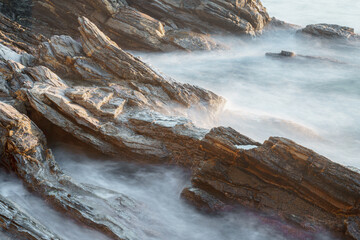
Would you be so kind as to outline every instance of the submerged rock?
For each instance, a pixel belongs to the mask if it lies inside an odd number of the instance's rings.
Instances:
[[[311,56],[299,54],[294,53],[296,52],[286,51],[282,51],[279,53],[266,53],[265,55],[269,57],[284,59],[293,58],[291,59],[304,60],[314,60],[333,63],[344,64],[346,63],[339,61],[335,59],[322,57],[316,56]]]
[[[295,57],[297,56],[295,52],[285,51],[284,50],[279,53],[266,53],[266,56],[273,57]]]

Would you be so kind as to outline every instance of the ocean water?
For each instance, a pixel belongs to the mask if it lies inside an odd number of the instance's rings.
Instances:
[[[360,46],[343,44],[335,42],[310,41],[299,38],[292,31],[268,32],[254,40],[231,36],[221,38],[229,48],[223,51],[211,52],[177,53],[134,53],[162,74],[178,81],[194,84],[209,89],[226,98],[227,102],[225,109],[212,120],[200,115],[188,115],[196,124],[208,128],[221,125],[230,126],[258,141],[264,141],[270,136],[281,136],[290,138],[318,152],[339,163],[360,168]],[[154,222],[143,222],[144,225],[151,226],[153,231],[152,239],[183,240],[187,239],[200,240],[230,240],[286,239],[283,235],[257,218],[241,211],[231,212],[218,216],[203,215],[182,201],[180,195],[183,188],[189,185],[189,173],[180,168],[165,166],[143,166],[124,162],[120,159],[106,159],[96,156],[91,156],[79,148],[58,144],[53,147],[55,156],[61,168],[77,182],[91,184],[110,189],[127,195],[137,200],[144,208],[143,214],[151,217]],[[82,226],[51,208],[46,202],[27,190],[15,176],[0,171],[0,194],[14,201],[18,206],[66,240],[108,240],[102,234]],[[296,24],[303,25],[321,22],[336,23],[353,27],[359,32],[360,1],[307,1],[263,0],[271,16]],[[317,60],[303,59],[276,59],[264,56],[266,52],[278,52],[282,50],[294,51],[298,54],[323,57]],[[324,233],[316,239],[332,239]],[[5,238],[0,231],[0,239]]]
[[[220,125],[230,126],[258,141],[263,141],[272,136],[287,137],[339,163],[360,168],[360,44],[346,44],[334,41],[312,40],[299,37],[295,31],[266,32],[252,41],[233,36],[224,37],[220,39],[227,44],[228,50],[211,52],[175,53],[134,53],[159,72],[178,81],[194,84],[211,90],[227,99],[227,104],[224,112],[220,113],[213,121],[205,121],[203,116],[190,116],[197,124],[208,128]],[[300,55],[318,57],[318,59],[298,58],[277,59],[265,56],[267,52],[278,53],[283,50],[292,51]],[[288,8],[293,3],[287,3]]]
[[[282,0],[262,0],[263,5],[266,7],[270,15],[282,20],[285,21],[303,26],[316,23],[330,23],[342,25],[354,28],[356,32],[360,33],[360,1],[354,0],[343,0],[339,1],[333,0],[315,0],[317,1],[307,0],[288,1]]]

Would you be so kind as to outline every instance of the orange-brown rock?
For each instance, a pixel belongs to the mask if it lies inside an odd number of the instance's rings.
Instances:
[[[96,24],[122,48],[139,50],[162,51],[185,50],[189,51],[196,50],[207,50],[216,49],[220,46],[207,34],[230,32],[253,35],[261,31],[270,19],[265,9],[259,0],[243,1],[231,1],[227,0],[215,1],[204,0],[190,1],[148,1],[134,0],[130,1],[120,0],[80,0],[76,1],[66,0],[59,1],[55,0],[19,0],[15,3],[7,2],[0,5],[0,11],[32,29],[33,32],[41,33],[47,36],[66,34],[76,39],[79,36],[75,22],[79,16],[85,16]]]
[[[253,145],[253,149],[244,149],[240,146],[236,151],[227,141],[219,140],[219,135],[212,132],[205,137],[206,144],[202,145],[207,159],[195,172],[192,179],[192,189],[196,190],[199,196],[187,198],[198,206],[201,202],[197,199],[203,199],[203,190],[207,193],[206,199],[212,199],[209,203],[203,202],[202,207],[209,206],[217,199],[226,204],[238,204],[255,209],[267,212],[275,211],[283,218],[310,230],[318,230],[324,227],[333,231],[350,235],[355,239],[359,239],[355,235],[359,234],[360,226],[356,219],[360,216],[360,175],[318,154],[287,139],[273,137],[266,141],[260,146]]]

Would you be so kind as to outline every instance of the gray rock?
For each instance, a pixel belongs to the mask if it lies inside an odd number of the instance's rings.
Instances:
[[[24,182],[28,187],[39,194],[58,209],[63,211],[69,216],[108,235],[114,239],[143,239],[146,231],[139,226],[135,228],[138,223],[137,215],[139,206],[135,201],[119,193],[98,187],[77,184],[69,177],[64,174],[59,168],[50,149],[47,148],[45,136],[39,128],[26,116],[20,113],[12,107],[0,101],[0,145],[4,153],[1,160],[1,164],[17,174]],[[15,216],[8,224],[19,224],[18,230],[25,229],[30,234],[37,229],[32,225],[36,224],[27,219],[22,219],[18,212],[13,214],[16,209],[9,212],[3,213],[11,219],[11,214]],[[36,238],[25,238],[28,239],[57,239],[47,237],[46,231],[39,224],[40,231]],[[11,225],[6,225],[6,227],[11,227]]]
[[[312,24],[314,25],[309,25],[299,31],[299,33],[312,36],[315,37],[331,39],[335,39],[352,40],[360,40],[360,36],[354,32],[354,29],[352,28],[347,27],[333,24]]]
[[[26,213],[20,210],[18,206],[13,203],[0,195],[0,228],[8,234],[8,235],[17,237],[15,239],[34,240],[60,240],[60,238],[54,234],[41,224]]]

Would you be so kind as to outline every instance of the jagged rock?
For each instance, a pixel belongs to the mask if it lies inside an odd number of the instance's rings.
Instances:
[[[195,173],[192,180],[193,187],[205,191],[212,196],[210,203],[203,203],[199,200],[194,204],[208,206],[217,198],[226,204],[237,203],[247,207],[264,211],[273,211],[275,208],[279,215],[286,219],[296,223],[307,229],[314,230],[324,227],[335,231],[344,233],[345,226],[344,222],[349,218],[360,215],[360,175],[338,164],[332,162],[324,157],[289,140],[282,138],[271,138],[258,147],[248,150],[241,149],[234,151],[234,146],[222,141],[218,141],[214,144],[214,133],[210,133],[205,137],[209,145],[203,145],[207,159]],[[352,233],[356,225],[353,220],[348,220],[348,231]],[[190,201],[197,200],[191,196]]]
[[[83,141],[108,154],[128,154],[155,161],[167,161],[174,162],[179,161],[178,155],[184,147],[202,137],[205,131],[195,128],[190,121],[177,117],[165,116],[178,111],[185,111],[189,108],[207,112],[215,112],[223,106],[224,100],[213,93],[187,84],[184,85],[166,80],[140,61],[124,51],[108,38],[93,24],[85,18],[80,18],[83,50],[87,56],[80,59],[106,72],[105,76],[110,76],[108,81],[101,87],[101,81],[98,87],[88,86],[70,86],[45,67],[26,68],[20,73],[23,79],[31,77],[34,82],[27,87],[19,84],[21,96],[25,95],[31,106],[51,122]],[[167,134],[168,138],[152,136],[157,129]],[[172,139],[169,143],[165,141],[177,137],[176,144],[171,147]],[[192,165],[191,161],[186,161],[183,157],[184,165]],[[179,145],[179,138],[183,138],[183,146]],[[172,126],[179,130],[172,131]],[[89,68],[82,68],[84,72]],[[84,79],[89,75],[84,75]],[[151,128],[146,127],[150,124]],[[185,152],[180,154],[189,154]]]
[[[16,73],[17,72],[24,67],[22,64],[15,62],[11,60],[5,61],[7,60],[0,60],[0,101],[2,101],[14,107],[19,111],[23,113],[27,112],[26,111],[24,103],[20,100],[15,98],[16,97],[11,87],[11,82],[14,77],[15,77]],[[20,87],[16,87],[17,90]]]
[[[270,19],[265,9],[259,0],[243,1],[236,1],[224,0],[220,1],[208,0],[200,0],[192,1],[184,0],[180,1],[162,0],[158,1],[150,0],[128,0],[129,5],[133,6],[155,18],[160,19],[170,26],[174,25],[179,28],[188,28],[207,33],[217,31],[228,31],[240,33],[254,34],[257,31],[262,29]]]
[[[223,209],[230,205],[238,204],[265,212],[275,212],[287,220],[314,231],[319,228],[324,227],[332,231],[355,236],[356,225],[352,217],[359,216],[360,175],[286,139],[280,138],[271,138],[262,145],[230,128],[221,127],[210,130],[196,127],[186,116],[186,111],[195,109],[209,114],[220,110],[225,100],[213,93],[191,85],[178,83],[165,79],[141,61],[123,50],[85,17],[79,18],[81,38],[81,47],[75,54],[72,47],[62,47],[62,54],[53,58],[62,64],[51,66],[54,72],[44,67],[22,67],[8,61],[14,70],[11,91],[17,93],[19,98],[29,103],[33,111],[83,142],[107,154],[114,155],[121,155],[127,158],[150,163],[174,163],[193,170],[192,187],[184,190],[183,195],[196,206],[210,211]],[[92,212],[75,212],[72,216],[77,219],[106,232],[110,229],[111,236],[119,237],[123,234],[133,234],[132,229],[122,218],[114,222],[100,217],[97,207],[101,206],[111,213],[115,206],[104,199],[99,200],[93,189],[74,184],[71,180],[63,180],[61,170],[52,170],[55,163],[52,156],[46,148],[43,137],[33,138],[40,135],[38,130],[33,133],[24,135],[11,134],[7,141],[13,144],[7,145],[6,152],[15,158],[6,165],[19,168],[18,174],[36,191],[40,193],[61,209],[77,209],[72,203],[83,204],[81,209],[91,209],[99,214],[94,216]],[[82,78],[75,82],[61,79],[55,72],[64,67],[67,72],[76,71]],[[42,172],[47,176],[30,174],[38,167],[38,162],[42,163]],[[7,134],[29,132],[24,130],[19,130],[2,127]],[[63,41],[66,46],[74,44],[73,40]],[[31,122],[22,115],[21,122]],[[124,225],[125,231],[119,233],[119,228]],[[68,58],[73,59],[67,64],[63,62]],[[10,123],[5,116],[5,127]],[[133,219],[130,207],[129,216]],[[32,83],[24,84],[27,80]],[[80,197],[85,200],[79,202]]]
[[[139,223],[135,214],[139,214],[135,208],[139,208],[138,204],[133,200],[119,193],[97,187],[77,184],[60,170],[52,154],[51,150],[46,147],[46,139],[41,131],[28,117],[20,113],[12,107],[0,101],[0,146],[3,153],[0,164],[16,173],[30,189],[41,195],[58,209],[63,211],[68,215],[87,225],[93,227],[115,239],[143,239],[145,235],[144,229],[141,227],[133,228]],[[25,221],[25,225],[18,226],[19,228],[27,226]]]
[[[76,60],[75,57],[83,55],[82,48],[81,44],[69,36],[62,35],[57,37],[57,35],[51,37],[49,41],[41,43],[38,48],[37,55],[38,60],[39,58],[39,63],[53,69],[57,69],[58,72],[64,75],[71,75],[75,73],[66,66],[73,64]]]
[[[207,51],[219,49],[225,49],[226,47],[218,43],[212,39],[208,36],[203,34],[192,32],[181,30],[171,30],[166,32],[166,36],[165,39],[173,44],[179,48],[179,49],[192,51],[201,50],[207,50]]]
[[[130,1],[120,0],[79,0],[75,2],[68,0],[59,1],[53,0],[40,0],[32,2],[32,10],[30,15],[20,11],[21,18],[34,32],[41,33],[49,37],[53,35],[67,34],[76,39],[79,35],[74,23],[79,16],[86,16],[97,25],[121,47],[129,49],[159,51],[188,50],[208,50],[218,47],[208,34],[212,33],[227,32],[253,35],[263,29],[270,19],[265,9],[259,0],[243,1],[218,0],[176,1],[150,1],[134,0]],[[28,7],[28,0],[19,0],[14,8],[20,10]],[[16,20],[12,13],[8,11],[9,7],[0,9],[4,13]]]
[[[16,23],[7,18],[0,13],[0,44],[1,44],[10,48],[14,51],[20,54],[23,53],[33,54],[38,44],[47,39],[40,34],[35,34],[27,28]]]
[[[185,84],[180,84],[166,80],[141,61],[119,48],[117,44],[104,35],[95,25],[85,18],[79,18],[81,38],[84,51],[88,57],[95,61],[104,70],[115,77],[114,83],[120,84],[124,87],[135,89],[141,93],[149,96],[153,95],[150,100],[153,104],[163,106],[165,103],[160,104],[160,101],[166,101],[173,100],[184,106],[189,107],[203,102],[207,107],[214,108],[222,107],[224,100],[220,97],[211,92],[200,88]],[[127,84],[125,80],[132,80],[131,84]]]
[[[208,36],[201,34],[192,32],[188,30],[180,30],[182,31],[173,30],[165,31],[163,23],[153,18],[130,7],[126,7],[119,10],[116,16],[108,20],[105,24],[111,29],[119,34],[126,36],[124,39],[131,48],[137,49],[142,48],[150,50],[160,51],[183,50],[188,50],[192,51],[201,50],[211,50],[219,48],[217,43]]]
[[[353,40],[360,40],[360,35],[359,35],[355,33],[353,28],[346,27],[333,24],[312,24],[314,25],[309,25],[302,29],[297,32],[302,34],[309,35],[315,37],[325,38],[332,39],[343,39],[352,41]]]
[[[59,240],[61,239],[52,233],[41,224],[26,213],[21,211],[16,205],[9,201],[7,199],[0,195],[0,228],[5,231],[8,235],[12,236],[16,236],[16,239],[33,240],[40,240],[38,239],[47,240]]]

